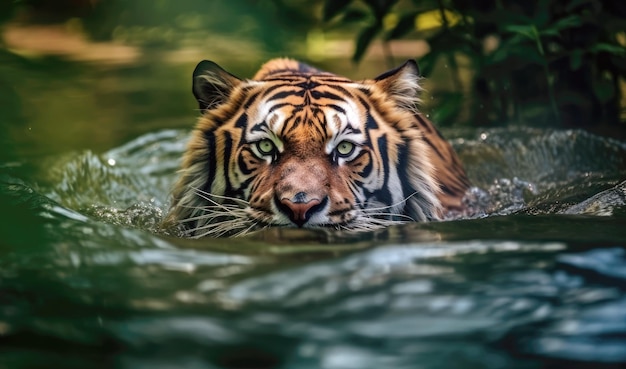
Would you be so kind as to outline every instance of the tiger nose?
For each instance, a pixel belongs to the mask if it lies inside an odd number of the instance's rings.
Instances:
[[[323,206],[323,202],[318,199],[312,199],[308,201],[304,201],[305,196],[299,193],[294,197],[294,201],[287,198],[282,198],[280,201],[280,208],[290,219],[294,223],[299,227],[302,227],[316,211],[320,210]]]

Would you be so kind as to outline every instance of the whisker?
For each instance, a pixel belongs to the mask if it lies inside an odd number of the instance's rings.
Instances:
[[[208,197],[208,196],[201,193],[197,193],[198,195],[199,196],[213,204],[214,206],[222,208],[227,208],[227,206],[212,199]]]
[[[195,187],[191,187],[196,193],[205,199],[209,200],[210,201],[215,201],[208,198],[209,197],[213,197],[215,198],[229,200],[240,203],[247,206],[249,202],[245,200],[239,198],[221,195],[214,194]]]
[[[228,211],[224,212],[213,209],[202,209],[206,212],[199,215],[191,216],[184,219],[187,221],[198,221],[218,218],[222,217],[237,218],[241,218],[247,216],[247,212],[243,209],[235,209]]]
[[[239,237],[244,235],[248,233],[258,226],[258,222],[251,222],[251,225],[248,227],[233,235],[233,237]]]
[[[190,209],[199,209],[212,210],[216,208],[221,208],[223,207],[230,208],[233,210],[240,210],[243,208],[239,206],[238,205],[226,204],[221,204],[220,206],[216,205],[206,205],[202,206],[194,205],[188,205],[180,204],[179,207]]]
[[[222,227],[235,227],[235,223],[238,220],[234,219],[226,219],[226,220],[215,222],[205,223],[194,228],[195,231],[200,230],[217,228]]]
[[[248,232],[255,224],[249,225],[247,224],[251,223],[246,221],[239,224],[228,221],[230,222],[224,222],[214,223],[192,229],[190,233],[194,234],[193,238],[199,238],[208,236],[221,237],[230,233],[237,232],[232,236],[240,236]],[[198,231],[202,231],[205,230],[207,231],[197,234]]]
[[[368,211],[371,210],[375,211],[386,210],[393,208],[397,206],[405,203],[412,197],[418,194],[418,192],[416,191],[397,202],[393,204],[374,208],[367,208],[362,210]]]
[[[404,214],[385,213],[383,212],[374,212],[364,211],[364,214],[371,217],[387,217],[391,216],[392,217],[404,219],[405,220],[388,220],[388,221],[415,222],[415,221],[411,216]]]
[[[192,210],[189,217],[184,220],[190,222],[195,222],[195,227],[186,231],[187,235],[194,238],[209,237],[239,237],[247,234],[256,229],[266,229],[276,225],[257,219],[251,218],[248,210],[249,202],[239,198],[213,194],[198,188],[192,187],[195,194],[207,202],[200,206],[178,205]],[[341,231],[352,232],[370,231],[393,225],[397,225],[415,221],[411,216],[394,211],[399,205],[403,205],[419,192],[415,192],[392,204],[360,209],[359,215],[351,223],[329,224],[325,227]]]

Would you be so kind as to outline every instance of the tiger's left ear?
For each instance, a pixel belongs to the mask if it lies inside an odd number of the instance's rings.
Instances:
[[[380,75],[374,79],[375,83],[380,89],[388,94],[401,107],[412,109],[419,100],[418,94],[423,88],[419,85],[420,75],[418,64],[414,60],[409,59],[402,65],[396,68],[386,72]]]
[[[192,91],[198,102],[200,110],[203,112],[208,109],[212,108],[227,101],[234,87],[238,85],[241,81],[239,78],[231,74],[212,61],[204,60],[198,64],[193,73],[193,84]]]

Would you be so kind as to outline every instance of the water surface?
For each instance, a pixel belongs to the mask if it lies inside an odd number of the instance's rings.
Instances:
[[[189,118],[175,114],[157,120],[157,112],[131,107],[117,115],[124,124],[131,115],[143,129],[132,127],[110,133],[116,138],[29,149],[42,135],[20,142],[20,135],[13,136],[15,151],[0,161],[0,204],[3,214],[0,224],[0,367],[5,368],[359,368],[621,368],[626,361],[626,143],[580,132],[533,129],[451,130],[445,132],[457,149],[476,187],[468,198],[479,210],[473,218],[423,224],[414,223],[369,233],[350,234],[321,230],[271,229],[236,239],[182,239],[159,228],[190,128],[180,128]],[[26,115],[24,121],[39,130],[36,119]]]

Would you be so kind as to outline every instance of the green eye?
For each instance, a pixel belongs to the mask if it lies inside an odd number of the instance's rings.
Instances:
[[[355,144],[351,142],[347,141],[342,141],[337,145],[336,150],[339,155],[339,156],[346,157],[350,155],[351,155],[355,148]]]
[[[272,154],[275,150],[275,147],[273,142],[269,139],[264,139],[259,141],[255,144],[259,152],[263,155],[268,155]]]

